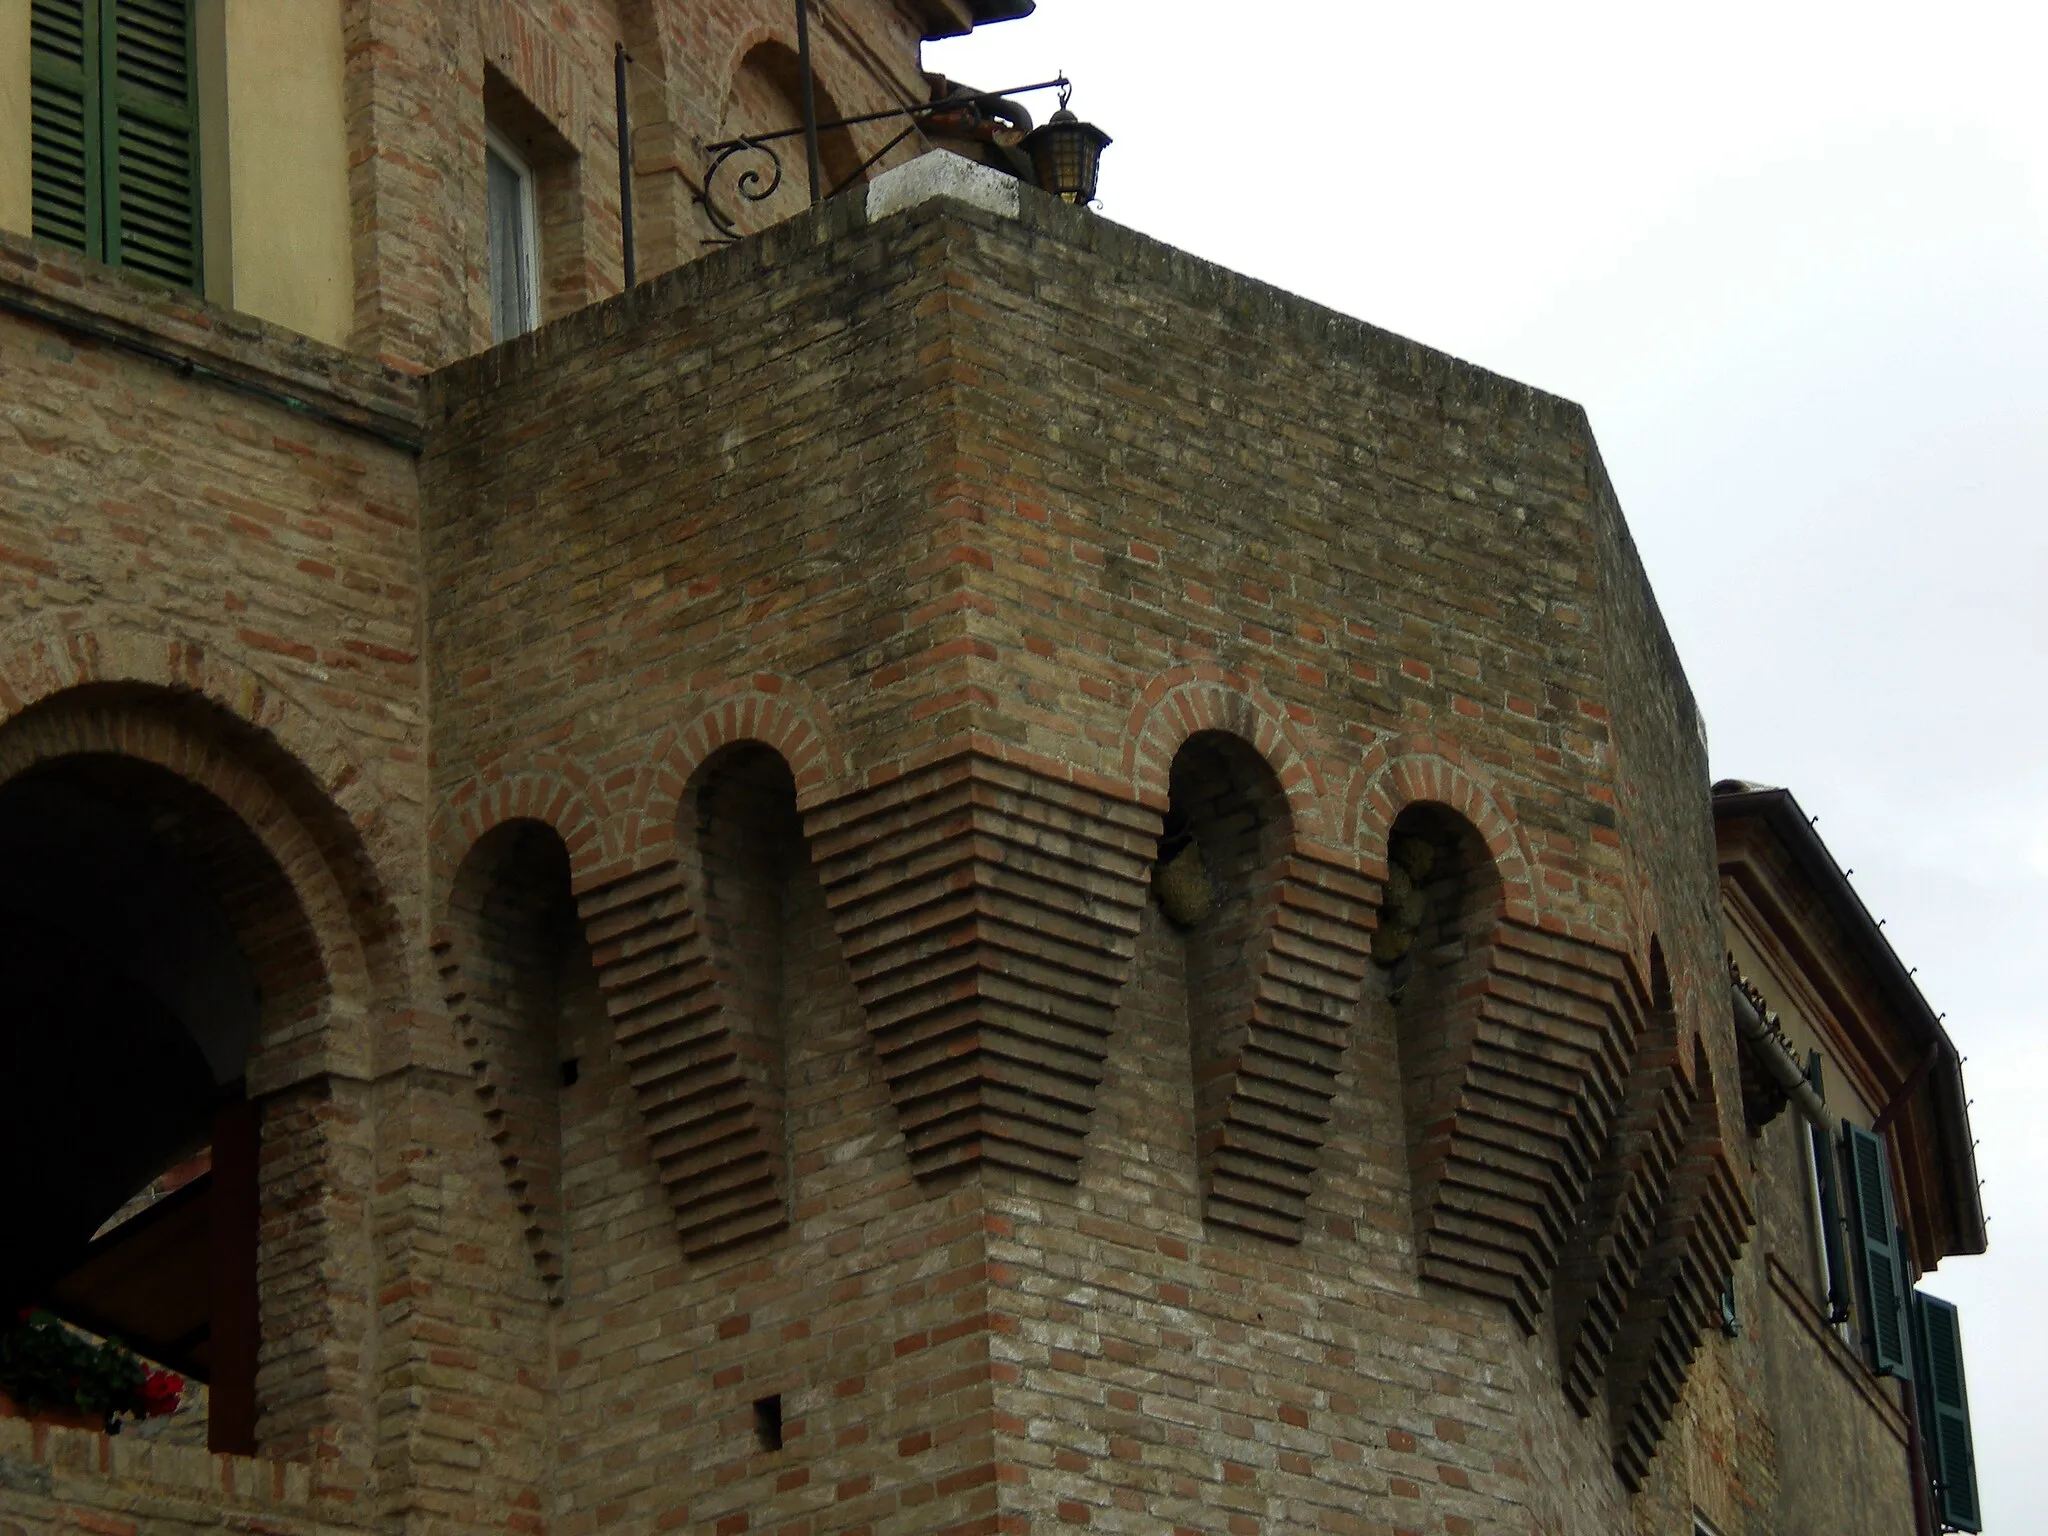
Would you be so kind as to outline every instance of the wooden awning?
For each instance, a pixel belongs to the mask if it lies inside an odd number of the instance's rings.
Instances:
[[[208,1172],[152,1204],[91,1243],[80,1260],[47,1289],[41,1303],[59,1317],[100,1336],[116,1339],[154,1362],[200,1381],[209,1380],[212,1294],[212,1175]]]

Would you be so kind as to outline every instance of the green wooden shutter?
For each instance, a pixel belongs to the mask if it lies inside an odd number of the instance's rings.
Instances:
[[[34,0],[31,8],[32,234],[95,258],[102,256],[98,22],[96,0]]]
[[[1981,1532],[1973,1443],[1961,1346],[1958,1308],[1944,1300],[1916,1291],[1914,1305],[1923,1368],[1920,1389],[1923,1440],[1934,1477],[1937,1507],[1945,1525],[1958,1531]]]
[[[1826,1273],[1830,1322],[1838,1324],[1847,1321],[1851,1313],[1849,1269],[1842,1243],[1842,1223],[1835,1160],[1828,1136],[1820,1127],[1809,1125],[1810,1149],[1814,1162],[1820,1207],[1824,1265]],[[1825,1101],[1821,1054],[1816,1050],[1809,1053],[1807,1078],[1817,1097]]]
[[[202,283],[197,114],[191,0],[32,0],[33,233],[99,260],[144,272],[180,286],[198,288]]]
[[[190,0],[101,0],[101,134],[111,165],[106,181],[105,219],[107,259],[187,288],[201,285],[198,144]]]
[[[1910,1380],[1911,1372],[1904,1306],[1906,1297],[1896,1219],[1890,1189],[1885,1145],[1881,1138],[1852,1124],[1843,1124],[1844,1151],[1848,1160],[1855,1230],[1854,1248],[1866,1350],[1873,1371]]]

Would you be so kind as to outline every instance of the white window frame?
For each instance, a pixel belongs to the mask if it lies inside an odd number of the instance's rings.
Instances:
[[[486,231],[487,268],[493,345],[537,329],[540,322],[539,231],[534,173],[530,162],[496,128],[486,125],[487,226]],[[518,177],[519,199],[516,213],[521,239],[526,298],[524,324],[520,329],[507,335],[499,333],[499,295],[493,231],[488,215],[488,157],[495,154]]]
[[[1828,1306],[1829,1282],[1824,1206],[1820,1182],[1821,1172],[1815,1153],[1813,1127],[1802,1117],[1797,1121],[1802,1165],[1806,1184],[1806,1203],[1810,1218],[1810,1237],[1812,1245],[1812,1276],[1815,1293],[1822,1307]]]

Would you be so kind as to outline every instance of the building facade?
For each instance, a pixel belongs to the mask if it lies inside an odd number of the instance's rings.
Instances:
[[[1984,1243],[1954,1047],[1767,792],[1711,796],[1699,718],[1580,409],[1118,229],[889,120],[822,135],[820,207],[792,177],[756,200],[706,184],[720,147],[799,119],[801,41],[781,3],[19,0],[0,17],[0,646],[0,821],[11,1011],[0,1068],[17,1235],[0,1290],[207,1379],[203,1407],[113,1436],[27,1408],[0,1420],[0,1531],[759,1531],[1906,1532],[1958,1515],[1960,1386],[1920,1401],[1918,1274]],[[917,44],[1030,9],[1004,0],[815,0],[809,41],[823,120],[930,102]],[[1021,123],[959,112],[955,147],[1009,146]]]

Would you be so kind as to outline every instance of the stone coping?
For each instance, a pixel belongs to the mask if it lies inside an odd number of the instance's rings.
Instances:
[[[1252,321],[1265,333],[1379,371],[1407,376],[1441,393],[1448,403],[1467,402],[1517,414],[1542,427],[1592,437],[1581,405],[1198,257],[945,151],[936,149],[819,205],[695,261],[649,278],[630,290],[550,321],[530,333],[439,369],[427,381],[426,416],[431,422],[482,382],[619,338],[645,322],[708,306],[816,246],[836,244],[894,219],[916,226],[959,217],[987,230],[1011,229],[1019,246],[1040,242],[1082,250],[1109,259],[1124,280],[1163,284],[1190,302]]]

